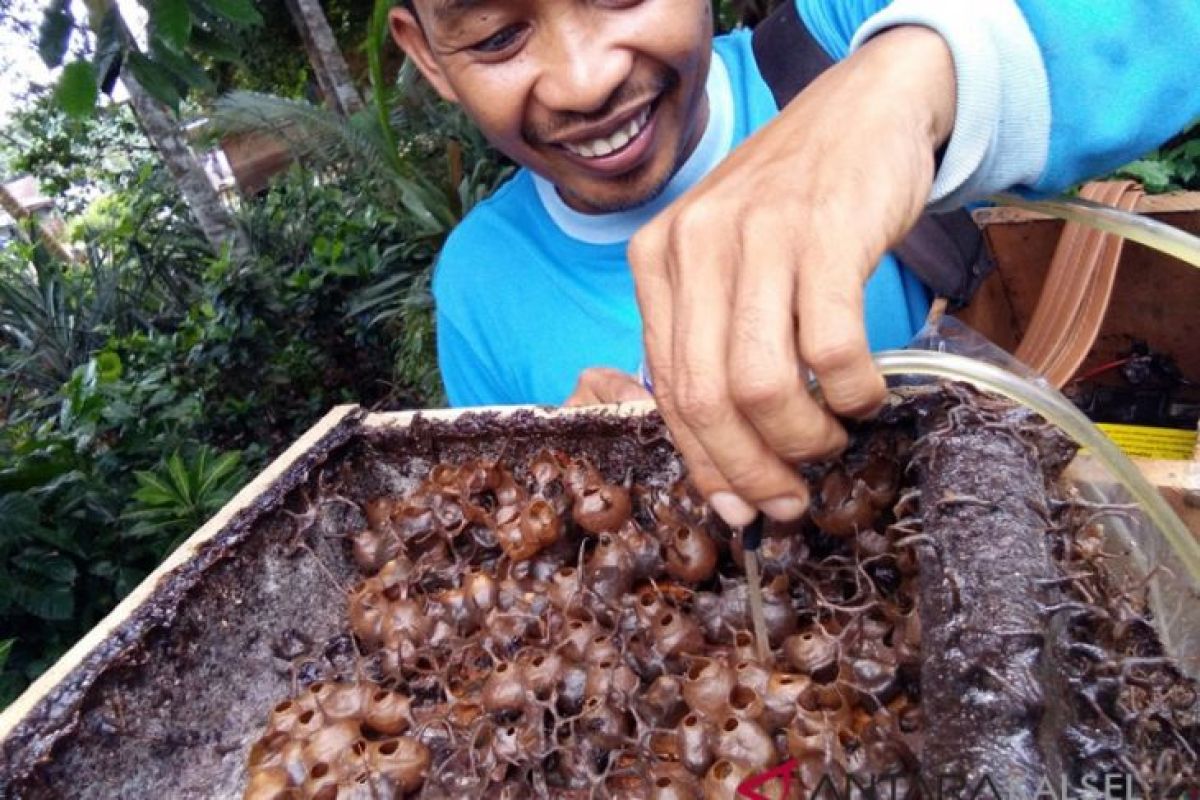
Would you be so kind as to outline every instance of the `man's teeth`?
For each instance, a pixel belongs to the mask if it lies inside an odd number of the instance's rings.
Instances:
[[[606,138],[598,138],[588,143],[564,143],[564,147],[571,152],[585,158],[596,158],[606,156],[623,148],[640,133],[650,116],[650,109],[648,105],[638,116]]]

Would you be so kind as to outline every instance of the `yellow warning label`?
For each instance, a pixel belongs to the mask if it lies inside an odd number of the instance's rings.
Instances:
[[[1121,424],[1102,423],[1097,426],[1129,456],[1154,459],[1171,460],[1191,460],[1197,444],[1197,432],[1184,430]]]

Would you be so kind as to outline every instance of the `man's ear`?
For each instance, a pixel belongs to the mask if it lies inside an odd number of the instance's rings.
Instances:
[[[389,11],[389,28],[395,42],[416,65],[420,71],[442,98],[450,102],[458,102],[457,95],[447,81],[433,54],[423,29],[413,12],[406,8],[396,7]]]

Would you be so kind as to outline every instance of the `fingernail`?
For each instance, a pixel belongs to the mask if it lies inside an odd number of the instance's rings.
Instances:
[[[713,510],[731,527],[738,527],[746,525],[753,521],[757,513],[753,507],[731,492],[721,491],[713,494],[709,499],[709,503]]]
[[[790,496],[782,496],[762,502],[759,507],[766,515],[777,521],[784,522],[791,521],[800,517],[806,509],[807,503],[798,497]]]

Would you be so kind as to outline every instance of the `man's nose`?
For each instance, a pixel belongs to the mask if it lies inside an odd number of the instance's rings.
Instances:
[[[540,103],[549,109],[561,112],[592,113],[601,110],[616,90],[629,76],[632,66],[632,56],[630,52],[597,35],[597,31],[583,19],[561,20],[550,28],[544,44],[543,68],[535,88],[535,96]]]

